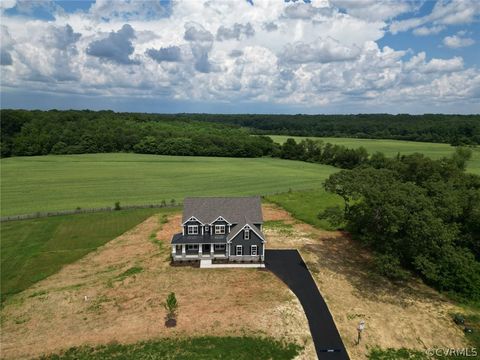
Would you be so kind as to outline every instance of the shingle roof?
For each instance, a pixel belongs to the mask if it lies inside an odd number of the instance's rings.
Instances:
[[[244,217],[244,221],[240,222],[236,225],[232,227],[230,232],[227,236],[227,240],[229,241],[246,225],[247,225],[254,231],[263,239],[265,239],[265,237],[260,229],[251,222],[250,222],[245,218]]]
[[[246,218],[248,223],[263,223],[263,219],[261,205],[261,200],[259,196],[253,197],[195,197],[185,198],[184,202],[183,223],[193,216],[203,223],[211,223],[220,216],[227,220],[228,222],[237,224],[242,223],[246,224]]]

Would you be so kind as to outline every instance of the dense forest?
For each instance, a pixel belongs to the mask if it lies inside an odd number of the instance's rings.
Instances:
[[[269,134],[299,136],[338,137],[388,139],[406,140],[427,142],[446,143],[454,145],[467,145],[480,144],[480,115],[455,115],[433,114],[418,115],[400,114],[396,115],[382,114],[334,115],[262,115],[258,114],[246,115],[192,114],[180,114],[176,117],[227,124],[233,124],[252,129],[257,134]]]
[[[1,123],[1,157],[16,156],[117,152],[132,152],[148,154],[239,157],[257,157],[271,154],[275,146],[272,140],[267,136],[252,137],[247,130],[232,125],[201,122],[187,119],[176,119],[166,116],[135,113],[115,113],[111,111],[46,111],[2,110],[0,119]]]
[[[1,157],[14,156],[111,152],[132,152],[152,154],[243,157],[279,156],[280,148],[269,138],[261,134],[277,134],[340,137],[378,138],[441,142],[459,145],[480,144],[480,115],[390,115],[384,114],[352,115],[241,115],[117,113],[110,111],[56,111],[0,110],[1,138]],[[294,158],[284,153],[283,158]],[[249,136],[253,133],[261,136]]]
[[[350,170],[343,170],[330,176],[325,185],[326,190],[339,195],[344,199],[344,207],[330,207],[318,216],[327,219],[336,226],[344,226],[354,238],[369,246],[376,254],[375,260],[377,271],[395,280],[402,280],[408,277],[408,270],[418,274],[430,285],[464,299],[480,301],[480,177],[464,172],[466,162],[471,154],[468,149],[459,148],[450,159],[432,160],[420,154],[416,154],[394,158],[387,158],[379,153],[375,154],[368,160]]]

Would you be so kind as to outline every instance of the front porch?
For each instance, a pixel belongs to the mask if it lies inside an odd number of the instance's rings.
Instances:
[[[226,244],[212,244],[178,244],[172,245],[172,259],[180,261],[184,260],[213,259],[227,259],[228,257]]]

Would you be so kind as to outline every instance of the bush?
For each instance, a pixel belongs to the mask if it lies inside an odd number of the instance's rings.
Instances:
[[[176,319],[178,307],[178,303],[174,292],[171,292],[167,297],[166,301],[164,305],[164,306],[167,311],[166,321],[165,323],[167,327],[171,327],[176,325]]]
[[[334,227],[338,228],[342,226],[344,224],[345,220],[344,215],[344,211],[341,207],[337,205],[337,206],[328,207],[322,212],[318,214],[318,219],[322,220],[326,220]]]
[[[402,268],[399,260],[397,257],[390,255],[376,255],[374,262],[375,262],[375,267],[378,273],[387,277],[392,280],[399,281],[403,281],[409,279],[410,273]]]
[[[121,210],[120,202],[118,200],[116,203],[115,201],[114,210],[119,211],[117,210]]]

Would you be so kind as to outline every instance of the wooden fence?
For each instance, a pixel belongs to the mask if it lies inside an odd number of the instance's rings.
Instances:
[[[5,216],[0,218],[0,222],[6,222],[8,221],[23,220],[41,218],[54,216],[67,215],[89,213],[103,212],[112,211],[118,211],[132,209],[160,208],[182,206],[182,203],[176,203],[174,204],[158,204],[136,205],[122,205],[119,210],[114,207],[94,208],[81,208],[73,210],[52,211],[44,212],[38,212],[30,214],[17,215]]]

